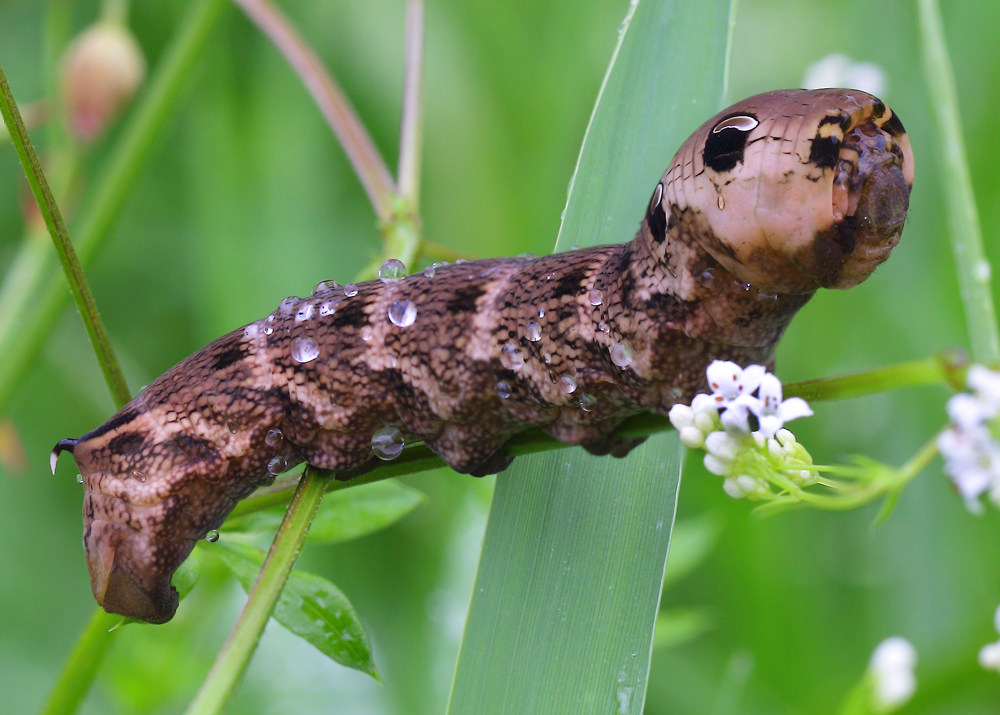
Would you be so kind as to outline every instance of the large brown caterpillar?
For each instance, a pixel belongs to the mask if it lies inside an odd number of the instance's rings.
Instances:
[[[714,358],[770,365],[777,342],[794,314],[819,287],[846,288],[862,282],[889,254],[901,235],[913,179],[913,156],[903,127],[891,110],[873,96],[850,90],[785,90],[752,97],[711,118],[683,144],[656,188],[634,240],[549,256],[482,260],[432,269],[400,279],[394,274],[346,288],[324,281],[308,299],[286,298],[274,314],[216,340],[166,372],[104,425],[78,439],[62,440],[52,452],[71,451],[85,480],[84,544],[94,597],[108,611],[155,623],[170,620],[179,601],[169,579],[199,539],[220,525],[238,501],[299,461],[338,471],[392,457],[405,441],[422,440],[457,471],[480,475],[503,470],[510,462],[501,449],[509,436],[534,425],[563,441],[600,453],[624,454],[632,445],[614,443],[609,434],[622,419],[639,410],[665,411],[704,388],[704,367]]]

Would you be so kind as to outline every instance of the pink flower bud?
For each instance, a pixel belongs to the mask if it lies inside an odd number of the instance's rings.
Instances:
[[[83,31],[68,47],[63,63],[62,82],[63,99],[72,132],[83,141],[92,141],[99,138],[132,98],[144,79],[146,67],[145,60],[135,39],[123,25],[111,22],[98,22]]]

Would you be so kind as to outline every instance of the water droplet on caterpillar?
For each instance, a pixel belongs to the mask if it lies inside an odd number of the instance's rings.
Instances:
[[[524,366],[524,359],[519,349],[515,343],[508,341],[502,348],[500,361],[504,367],[511,370],[518,371]]]
[[[716,274],[715,269],[710,268],[702,272],[699,278],[701,285],[705,287],[711,287],[715,284],[716,278]]]
[[[320,352],[319,348],[313,340],[307,337],[299,337],[292,340],[291,351],[291,355],[294,360],[300,363],[307,363],[315,359],[319,356]]]
[[[611,346],[610,351],[610,356],[613,363],[619,367],[627,367],[632,363],[634,355],[634,351],[632,347],[626,340],[621,343],[616,343]]]
[[[77,474],[76,476],[76,480],[78,484],[83,484],[84,480],[82,474]]]
[[[684,391],[678,387],[674,387],[671,391],[671,395],[673,399],[677,400],[681,399],[684,395]]]
[[[437,263],[427,266],[423,271],[423,275],[428,278],[434,277],[437,267]]]
[[[600,306],[603,302],[603,295],[602,291],[598,289],[590,290],[589,301],[592,306]]]
[[[535,254],[529,252],[525,252],[525,253],[518,254],[517,258],[524,259],[533,259],[535,258]]]
[[[238,430],[236,425],[234,421],[231,420],[227,422],[227,427],[229,431],[233,434],[236,434]]]
[[[370,341],[373,336],[373,331],[371,327],[366,325],[361,328],[360,335],[363,341]]]
[[[501,381],[496,384],[496,392],[501,399],[506,399],[510,397],[511,393],[510,385],[507,382]]]
[[[280,429],[272,429],[267,432],[264,440],[266,445],[273,447],[277,445],[283,438],[283,435]]]
[[[403,437],[400,431],[394,427],[386,426],[375,431],[371,438],[371,445],[373,453],[380,459],[387,461],[394,459],[402,452],[404,445]]]
[[[599,322],[599,329],[601,332],[608,333],[609,331],[609,327],[606,322],[602,320],[602,321]]]
[[[577,388],[577,383],[576,379],[572,376],[568,375],[563,375],[560,379],[561,384],[566,393],[569,394],[573,393]]]
[[[353,297],[357,295],[358,291],[356,284],[348,284],[344,286],[344,294],[348,297]]]
[[[315,309],[313,304],[307,302],[300,307],[296,313],[295,318],[296,323],[307,321],[312,319]]]
[[[579,403],[582,410],[589,413],[596,407],[598,400],[596,396],[586,393],[582,393],[579,399]]]
[[[719,195],[717,199],[717,203],[718,207],[720,210],[724,210],[726,204],[725,199],[722,195]]]
[[[417,315],[417,310],[415,305],[410,300],[397,300],[392,303],[387,310],[387,314],[390,322],[399,327],[407,327],[413,324]]]
[[[319,316],[326,316],[333,315],[335,312],[337,303],[334,301],[325,301],[320,305],[319,312]]]
[[[529,341],[536,342],[541,339],[541,328],[537,322],[529,322],[526,327],[525,334]]]
[[[287,462],[284,457],[276,456],[268,462],[267,469],[269,474],[274,475],[278,475],[285,471],[287,466]]]
[[[741,290],[745,292],[750,290],[752,284],[741,281],[737,279],[733,281],[733,286],[739,290]]]
[[[210,543],[214,543],[218,541],[220,537],[220,534],[218,530],[210,530],[205,537],[206,541]]]
[[[378,274],[383,283],[390,283],[402,279],[406,274],[406,269],[404,264],[397,259],[389,259],[382,264],[379,269]]]
[[[581,246],[576,244],[575,244],[571,246],[571,251],[577,251],[581,249]]]
[[[300,302],[299,298],[295,296],[289,296],[282,300],[279,306],[279,312],[283,315],[289,315],[293,312]]]
[[[244,338],[251,339],[256,338],[259,332],[260,328],[259,323],[255,322],[248,325],[244,328]]]
[[[331,293],[340,290],[341,286],[336,281],[330,280],[325,280],[318,283],[315,287],[312,293],[313,296],[317,296],[321,294]]]
[[[544,309],[540,308],[539,308],[537,312],[538,318],[544,318],[545,314],[545,313]]]
[[[758,292],[757,296],[757,300],[762,303],[772,303],[776,302],[778,297],[776,293],[770,293]]]
[[[141,482],[146,482],[146,475],[142,472],[138,470],[132,470],[131,474],[132,478],[133,478]]]

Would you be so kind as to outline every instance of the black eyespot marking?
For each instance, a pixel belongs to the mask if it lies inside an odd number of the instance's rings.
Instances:
[[[888,132],[892,137],[898,137],[906,133],[902,124],[897,115],[894,112],[891,117],[883,124],[881,128]]]
[[[647,208],[646,221],[653,239],[657,243],[661,243],[665,240],[665,236],[667,227],[667,219],[662,205],[663,189],[663,184],[659,182]]]
[[[703,160],[708,167],[717,172],[724,172],[732,170],[738,163],[742,162],[745,148],[750,130],[758,125],[758,121],[755,116],[747,114],[735,114],[722,119],[708,136],[705,142],[703,153]]]
[[[877,101],[873,106],[873,112],[872,116],[875,120],[883,116],[886,110],[886,106],[882,101]]]
[[[824,137],[817,136],[811,140],[811,149],[809,159],[810,163],[822,168],[831,168],[836,166],[839,157],[840,143],[840,139],[834,136]]]

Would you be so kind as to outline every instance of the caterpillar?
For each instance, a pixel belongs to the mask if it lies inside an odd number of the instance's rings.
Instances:
[[[511,463],[502,448],[508,437],[531,426],[598,454],[624,455],[634,444],[617,442],[609,435],[625,417],[641,410],[665,411],[704,389],[705,366],[715,358],[772,366],[775,346],[791,319],[818,288],[849,288],[865,280],[896,246],[907,213],[914,172],[912,151],[901,121],[882,101],[858,90],[782,90],[751,97],[712,117],[683,144],[658,183],[633,241],[546,256],[491,259],[437,266],[407,277],[399,262],[387,262],[379,279],[343,287],[326,280],[306,299],[288,298],[268,317],[221,337],[168,370],[103,425],[77,439],[63,439],[52,452],[52,468],[62,450],[72,453],[85,484],[83,541],[94,597],[105,610],[152,623],[168,622],[179,602],[170,577],[205,533],[219,527],[238,501],[300,461],[327,470],[363,469],[399,453],[404,443],[422,440],[458,473],[496,474]]]

